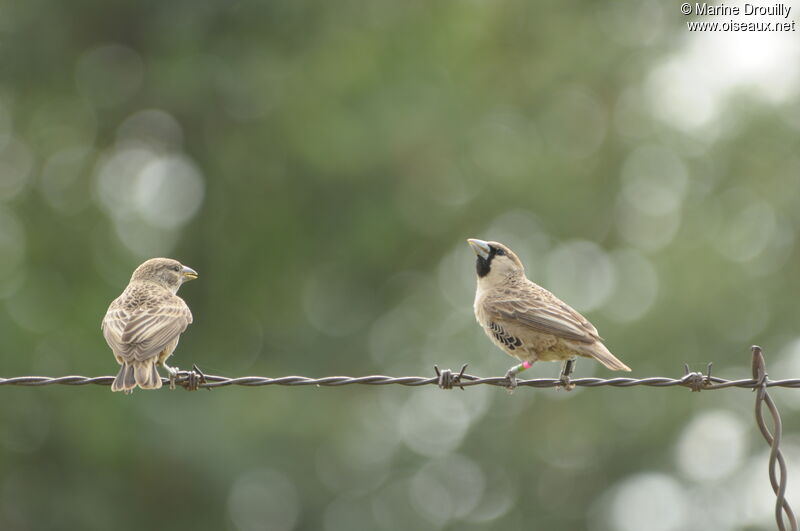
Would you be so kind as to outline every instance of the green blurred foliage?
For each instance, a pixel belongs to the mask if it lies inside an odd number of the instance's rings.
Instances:
[[[531,277],[586,313],[635,377],[680,375],[685,361],[696,371],[712,360],[720,376],[747,377],[751,342],[764,345],[773,377],[792,377],[800,367],[796,312],[800,282],[795,241],[800,219],[799,101],[797,37],[744,36],[763,46],[753,53],[787,62],[749,75],[704,63],[720,59],[702,35],[689,34],[676,6],[655,2],[186,1],[102,2],[0,2],[0,375],[112,374],[118,370],[99,330],[100,319],[137,264],[150,256],[169,255],[200,271],[200,279],[181,289],[195,317],[172,360],[222,375],[433,374],[433,364],[500,376],[513,362],[490,344],[472,318],[473,262],[465,237],[503,240],[519,252]],[[517,390],[470,388],[467,392],[357,386],[337,388],[229,388],[206,392],[140,392],[121,397],[99,387],[2,388],[0,406],[0,530],[91,529],[371,530],[376,529],[632,529],[620,517],[637,485],[653,485],[653,496],[673,504],[663,529],[736,529],[769,524],[771,503],[763,447],[751,418],[752,395],[740,389],[695,395],[681,389]],[[797,396],[777,393],[784,410],[791,480],[800,474]],[[686,436],[689,422],[698,419],[738,436],[733,447]],[[685,464],[704,452],[723,456],[731,466],[710,459],[710,480]],[[538,363],[526,376],[554,376],[559,367]],[[576,375],[613,375],[585,360]],[[755,492],[761,505],[735,504]],[[645,509],[630,506],[632,522]]]

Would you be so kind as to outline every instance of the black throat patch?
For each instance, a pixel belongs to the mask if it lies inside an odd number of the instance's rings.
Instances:
[[[490,271],[491,267],[491,262],[495,256],[497,251],[494,247],[490,246],[490,252],[487,258],[483,258],[481,255],[477,256],[476,269],[478,277],[482,278],[487,275]]]

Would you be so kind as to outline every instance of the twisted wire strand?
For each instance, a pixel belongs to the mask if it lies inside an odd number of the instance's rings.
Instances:
[[[757,424],[762,435],[770,446],[770,454],[768,467],[770,483],[776,496],[775,517],[779,531],[787,531],[786,523],[784,517],[788,520],[790,531],[798,531],[796,518],[785,497],[788,475],[786,464],[779,447],[782,435],[782,422],[776,406],[767,392],[768,380],[764,357],[760,347],[752,346],[753,361],[752,365],[753,379],[761,382],[757,389],[755,408],[755,415]],[[764,419],[763,411],[765,404],[772,419],[773,429],[771,433]]]
[[[286,376],[273,378],[261,376],[228,377],[207,374],[202,376],[206,382],[197,384],[197,388],[212,388],[234,386],[256,387],[273,385],[284,386],[311,386],[332,387],[350,385],[397,385],[414,387],[428,385],[439,385],[439,377],[409,376],[394,377],[383,375],[372,375],[356,377],[346,376],[309,377],[303,376]],[[631,387],[635,386],[664,387],[682,386],[694,389],[698,376],[703,379],[697,390],[715,390],[733,387],[753,389],[768,387],[800,388],[800,379],[769,380],[765,382],[755,379],[729,380],[713,376],[709,377],[698,373],[690,373],[681,378],[658,377],[636,378],[621,377],[606,379],[590,377],[570,379],[570,384],[580,387]],[[51,385],[63,385],[72,386],[93,385],[108,386],[114,381],[114,376],[98,376],[94,377],[74,375],[56,377],[34,376],[0,377],[0,385],[33,387]],[[453,384],[458,387],[469,387],[478,385],[509,386],[506,377],[479,377],[463,373],[460,382]],[[540,379],[518,380],[518,387],[548,388],[563,387],[561,379],[539,378]],[[186,388],[191,371],[182,371],[175,383]],[[164,385],[169,383],[168,378],[161,378]]]
[[[733,380],[712,376],[710,363],[707,373],[691,372],[685,366],[685,375],[680,378],[658,377],[636,378],[620,377],[607,379],[588,377],[569,380],[567,389],[573,387],[613,387],[624,388],[637,386],[660,387],[686,387],[695,392],[731,388],[743,388],[756,390],[755,415],[759,430],[770,447],[769,468],[769,477],[772,488],[776,496],[775,515],[777,526],[780,531],[798,531],[797,520],[785,497],[788,477],[787,467],[780,448],[782,433],[782,424],[778,409],[766,390],[773,387],[800,388],[800,378],[773,380],[768,379],[763,353],[760,347],[752,346],[752,378]],[[334,387],[350,385],[372,385],[376,386],[397,385],[412,387],[435,385],[443,389],[463,388],[481,385],[508,387],[510,381],[505,377],[480,377],[464,373],[466,365],[460,371],[440,370],[436,366],[436,377],[371,375],[358,377],[344,376],[331,376],[315,378],[303,376],[288,376],[273,378],[261,376],[247,376],[231,378],[217,375],[205,375],[196,366],[190,371],[180,371],[174,383],[188,390],[205,389],[234,386],[257,387],[272,385]],[[0,377],[0,386],[13,386],[36,387],[51,385],[81,386],[86,385],[110,386],[115,376],[101,376],[93,377],[69,375],[57,377],[36,376]],[[517,380],[517,387],[548,388],[565,387],[565,380],[550,378]],[[772,421],[772,430],[767,426],[764,416],[765,405]],[[162,377],[162,384],[170,384],[169,379]]]

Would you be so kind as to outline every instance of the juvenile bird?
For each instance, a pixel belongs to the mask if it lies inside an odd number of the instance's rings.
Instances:
[[[595,327],[585,318],[550,292],[531,281],[525,276],[524,267],[518,257],[506,246],[497,242],[489,242],[476,239],[466,240],[477,255],[477,286],[474,309],[477,320],[491,340],[508,354],[522,360],[521,364],[513,366],[506,374],[510,388],[516,387],[516,374],[531,367],[535,361],[566,361],[560,379],[569,389],[569,377],[575,356],[592,357],[611,370],[631,371],[629,367],[616,358],[604,345]]]
[[[166,258],[153,258],[140,265],[134,272],[127,287],[110,305],[101,325],[104,336],[121,368],[111,387],[111,391],[122,391],[128,394],[138,385],[141,389],[157,389],[163,387],[156,366],[160,365],[166,368],[172,385],[179,371],[167,365],[166,361],[176,348],[180,335],[193,320],[191,312],[184,300],[175,294],[184,282],[199,277],[195,271],[175,260]]]

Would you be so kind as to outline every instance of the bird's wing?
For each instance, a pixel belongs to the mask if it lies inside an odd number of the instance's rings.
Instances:
[[[141,307],[132,311],[110,309],[104,320],[104,335],[115,352],[126,361],[141,361],[156,357],[165,347],[182,333],[192,321],[192,314],[185,302],[177,296],[169,296],[150,307]]]
[[[560,338],[587,343],[592,343],[600,339],[594,326],[576,311],[547,292],[546,296],[534,295],[529,293],[513,295],[507,294],[496,297],[487,297],[483,303],[485,312],[494,320],[509,323],[516,323],[537,332],[551,334]]]
[[[108,344],[116,355],[125,352],[126,348],[121,339],[127,322],[129,313],[118,303],[119,299],[115,299],[111,304],[101,323],[101,329]]]

